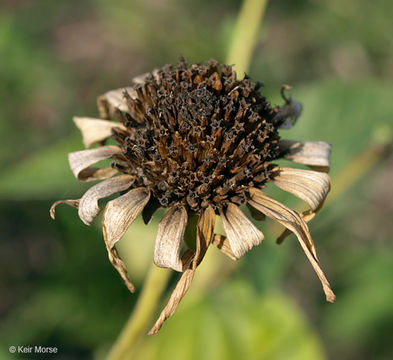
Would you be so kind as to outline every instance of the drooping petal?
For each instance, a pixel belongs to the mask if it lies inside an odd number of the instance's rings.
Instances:
[[[251,249],[252,247],[258,245],[262,241],[264,237],[261,231],[256,228],[253,224],[236,205],[229,203],[225,210],[220,209],[220,215],[222,219],[223,226],[227,236],[233,254],[238,258],[244,255],[244,253]]]
[[[283,168],[281,167],[278,175],[274,177],[273,182],[274,184],[285,191],[289,192],[296,196],[307,203],[314,212],[320,205],[324,200],[330,189],[330,177],[325,173],[314,171],[289,168]]]
[[[330,285],[323,272],[318,261],[315,250],[313,252],[307,244],[313,243],[307,225],[297,212],[286,207],[282,204],[264,194],[261,190],[254,188],[249,190],[250,200],[249,198],[249,203],[267,216],[277,221],[286,227],[296,235],[305,253],[314,269],[322,284],[328,302],[334,302],[335,296],[331,289]]]
[[[215,234],[213,239],[212,244],[216,246],[222,252],[227,256],[232,259],[232,260],[237,261],[238,259],[234,254],[232,251],[228,241],[227,237],[224,236],[220,234]]]
[[[273,183],[282,189],[291,193],[303,200],[311,207],[300,214],[304,221],[307,223],[311,220],[322,206],[325,199],[330,189],[330,177],[325,173],[305,170],[286,168],[280,168],[279,175],[274,177]],[[292,233],[286,228],[277,239],[277,243],[282,243],[287,236]]]
[[[141,188],[136,188],[129,191],[125,194],[115,199],[108,202],[105,208],[103,216],[103,229],[105,240],[108,244],[109,248],[113,248],[124,234],[128,228],[139,215],[150,198],[150,192],[144,188],[140,187]]]
[[[180,251],[182,243],[187,222],[187,212],[183,205],[179,206],[174,206],[168,211],[159,224],[155,245],[154,256],[154,262],[157,266],[172,269],[181,272],[183,267],[180,256]]]
[[[148,333],[148,335],[152,335],[158,333],[163,324],[165,320],[172,316],[180,302],[188,290],[192,282],[194,275],[194,269],[188,269],[184,271],[174,289],[166,306],[165,306],[156,322],[152,328]]]
[[[103,233],[109,259],[112,264],[125,282],[127,287],[132,293],[136,289],[129,279],[127,269],[118,252],[115,245],[119,239],[123,236],[125,232],[131,224],[141,212],[144,206],[150,198],[150,192],[143,188],[136,188],[113,200],[108,202],[105,208],[103,216]]]
[[[110,196],[115,193],[128,189],[132,184],[134,180],[134,177],[129,175],[120,175],[120,176],[108,179],[93,186],[84,194],[80,200],[79,205],[78,213],[80,218],[86,225],[90,225],[94,219],[99,213],[101,210],[98,204],[98,200]]]
[[[68,154],[68,158],[71,170],[77,179],[84,182],[105,179],[110,177],[117,173],[117,170],[110,168],[99,169],[97,168],[90,168],[90,166],[102,160],[108,159],[112,156],[121,152],[121,149],[117,146],[110,145],[106,146],[102,146],[94,149],[72,152]]]
[[[59,200],[53,203],[50,209],[50,215],[53,220],[55,219],[55,211],[56,207],[60,204],[66,204],[73,207],[78,208],[80,200],[78,199],[69,199],[67,200]]]
[[[197,237],[196,246],[197,244],[195,258],[193,264],[194,271],[197,266],[202,260],[209,246],[213,239],[214,235],[215,217],[215,213],[211,206],[209,206],[202,211],[199,217],[197,228]]]
[[[325,142],[319,141],[314,142],[312,141],[306,141],[280,140],[279,145],[280,153],[281,151],[283,157],[296,163],[297,163],[309,166],[313,168],[319,169],[324,171],[328,171],[330,167],[330,159],[331,145]]]
[[[128,110],[127,104],[124,98],[124,93],[126,90],[132,99],[137,97],[135,89],[132,87],[125,87],[114,90],[109,91],[102,95],[97,98],[97,103],[100,115],[101,118],[106,119],[111,119],[114,115],[116,108],[123,112]]]
[[[125,264],[121,258],[116,248],[116,247],[109,248],[107,243],[106,245],[108,253],[108,257],[112,265],[118,272],[124,281],[127,287],[131,293],[135,293],[135,288],[129,278],[127,269]]]
[[[199,217],[197,227],[197,232],[196,251],[189,250],[185,252],[181,261],[187,268],[183,273],[170,297],[168,302],[154,325],[148,334],[151,335],[156,333],[159,331],[166,319],[172,316],[180,302],[188,290],[192,282],[196,268],[203,258],[206,252],[208,247],[213,240],[215,219],[215,214],[212,208],[210,206],[201,212]]]
[[[95,143],[102,141],[111,136],[111,132],[113,128],[126,129],[125,126],[117,122],[105,120],[91,118],[85,117],[73,117],[73,121],[80,130],[82,134],[84,146],[88,148]]]

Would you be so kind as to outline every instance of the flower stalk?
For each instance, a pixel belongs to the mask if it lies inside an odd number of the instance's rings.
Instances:
[[[267,0],[244,0],[241,7],[236,23],[233,35],[232,41],[229,48],[226,62],[229,64],[234,64],[235,68],[239,75],[241,75],[249,69],[250,64],[253,52],[257,41],[258,31],[262,23],[262,19],[264,15],[267,3]]]
[[[146,333],[148,325],[151,322],[160,300],[161,296],[165,289],[171,273],[169,269],[160,268],[152,264],[146,278],[145,283],[134,310],[128,320],[116,341],[112,347],[107,357],[108,360],[114,360],[131,359],[133,350],[135,346],[143,335]]]
[[[148,325],[153,317],[162,294],[165,290],[171,271],[166,269],[162,269],[152,264],[148,273],[142,292],[139,297],[135,308],[116,341],[112,347],[108,355],[108,360],[120,360],[132,358],[133,349],[140,339],[146,332]],[[232,41],[228,52],[227,63],[232,63],[236,64],[236,68],[239,73],[246,72],[249,66],[254,48],[258,30],[261,24],[267,2],[267,0],[244,0],[237,21]],[[194,235],[189,234],[193,231],[187,226],[185,237],[185,241],[193,242],[195,238],[196,227],[194,227]]]

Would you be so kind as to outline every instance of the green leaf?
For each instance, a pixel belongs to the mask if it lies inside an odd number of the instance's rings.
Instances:
[[[28,200],[35,199],[52,199],[57,197],[64,198],[76,196],[80,195],[87,186],[77,181],[70,170],[67,159],[67,154],[72,151],[76,151],[82,149],[80,135],[75,134],[71,137],[48,148],[40,151],[30,156],[25,160],[11,167],[0,175],[0,198],[5,199],[24,199]]]

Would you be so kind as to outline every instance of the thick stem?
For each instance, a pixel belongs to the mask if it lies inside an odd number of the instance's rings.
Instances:
[[[234,64],[237,72],[240,78],[249,68],[258,33],[267,4],[267,0],[244,0],[236,23],[231,44],[230,45],[226,61],[229,64]]]
[[[147,276],[143,289],[139,297],[135,308],[132,314],[128,320],[119,336],[109,353],[107,359],[110,360],[116,360],[131,359],[133,350],[135,345],[146,332],[159,303],[161,295],[165,289],[171,272],[170,270],[160,268],[153,264],[152,264]]]

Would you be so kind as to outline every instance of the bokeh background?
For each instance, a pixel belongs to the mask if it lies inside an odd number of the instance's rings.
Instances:
[[[304,113],[292,131],[281,130],[282,137],[300,140],[325,140],[333,145],[331,174],[333,181],[332,197],[310,226],[323,266],[337,296],[336,304],[326,303],[318,280],[293,235],[278,247],[274,240],[281,229],[268,222],[259,224],[265,233],[265,241],[235,264],[217,253],[209,255],[200,268],[193,286],[176,313],[156,336],[142,339],[133,355],[138,359],[342,359],[393,359],[393,297],[393,155],[385,145],[392,139],[393,111],[393,44],[392,1],[345,0],[285,0],[269,2],[248,74],[266,85],[262,90],[273,102],[280,104],[279,89],[284,82],[293,85],[292,93],[304,106]],[[49,217],[48,210],[53,200],[79,197],[86,188],[75,180],[68,168],[67,152],[82,149],[81,137],[71,122],[72,115],[97,117],[96,97],[107,90],[127,85],[133,76],[164,64],[176,62],[180,53],[192,62],[214,58],[224,62],[241,2],[237,0],[121,0],[107,1],[0,0],[0,359],[18,359],[7,351],[10,345],[58,346],[57,359],[102,359],[119,333],[137,299],[150,263],[158,219],[147,227],[137,220],[119,246],[138,289],[136,295],[130,294],[108,261],[99,222],[87,228],[78,218],[75,209],[59,206],[55,223]],[[288,205],[299,207],[299,202],[277,191],[276,195]],[[167,293],[176,281],[174,274]]]

